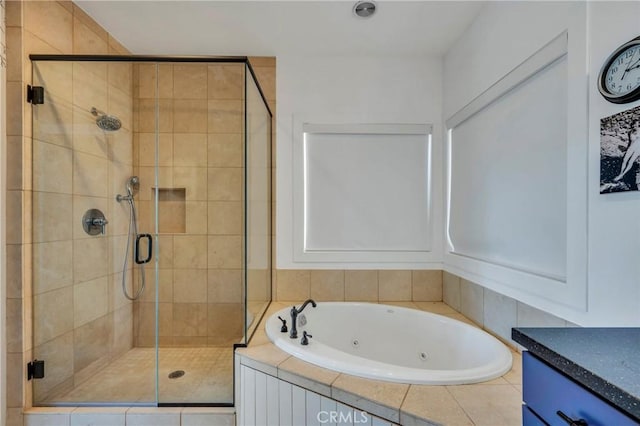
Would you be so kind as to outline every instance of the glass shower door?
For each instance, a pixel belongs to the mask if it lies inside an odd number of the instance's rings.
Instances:
[[[244,63],[169,62],[158,65],[159,123],[157,208],[158,212],[159,268],[158,317],[159,339],[159,403],[184,403],[233,404],[233,345],[242,339],[244,314],[242,264],[242,237],[244,233],[243,208],[243,141]],[[141,67],[139,78],[142,87],[147,77]]]
[[[46,362],[45,377],[33,380],[34,405],[151,405],[176,404],[233,405],[233,345],[247,343],[271,298],[271,115],[246,59],[166,61],[161,58],[97,58],[75,60],[71,57],[54,58],[49,55],[33,60],[33,85],[43,89],[44,102],[33,105],[32,170],[32,278],[33,300],[33,358]]]
[[[246,150],[245,162],[246,180],[246,231],[245,235],[246,259],[245,265],[246,275],[246,315],[245,332],[246,340],[250,338],[271,300],[271,263],[272,209],[271,178],[272,174],[271,161],[271,114],[252,73],[247,67],[246,80]]]
[[[34,358],[45,361],[45,377],[33,380],[34,405],[100,403],[155,403],[155,358],[143,359],[135,350],[133,339],[134,305],[124,294],[123,286],[129,294],[136,292],[131,262],[124,264],[130,213],[126,202],[117,202],[116,194],[126,194],[126,184],[134,174],[134,155],[133,70],[131,62],[44,61],[33,61],[33,85],[43,88],[44,102],[32,106],[33,121],[32,134],[33,163],[32,232],[33,346]]]

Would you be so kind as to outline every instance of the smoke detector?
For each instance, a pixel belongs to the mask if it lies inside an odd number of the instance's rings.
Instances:
[[[353,8],[353,13],[357,16],[363,18],[369,18],[375,13],[376,9],[376,3],[372,1],[368,0],[361,0],[356,3]]]

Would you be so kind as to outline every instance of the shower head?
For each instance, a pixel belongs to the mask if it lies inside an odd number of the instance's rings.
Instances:
[[[119,118],[115,116],[109,115],[93,107],[91,110],[92,115],[96,116],[96,123],[99,128],[105,131],[116,131],[120,129],[122,124]]]
[[[134,192],[138,192],[140,182],[139,181],[139,177],[137,176],[132,176],[127,180],[126,184],[126,188],[129,196],[133,196]]]

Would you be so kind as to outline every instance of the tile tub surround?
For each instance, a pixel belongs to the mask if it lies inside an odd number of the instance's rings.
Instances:
[[[576,327],[576,325],[563,319],[486,288],[448,272],[443,271],[443,301],[452,308],[472,321],[475,325],[480,327],[497,337],[511,347],[518,347],[517,343],[511,339],[511,328],[516,327]]]
[[[405,425],[426,425],[435,423],[454,425],[521,425],[521,356],[515,351],[512,371],[499,378],[481,384],[445,386],[411,385],[371,380],[339,373],[310,364],[291,356],[278,348],[270,342],[261,323],[248,347],[236,350],[240,363],[273,376],[393,422]],[[423,310],[469,321],[443,302],[393,302],[389,304]],[[274,312],[291,305],[289,303],[273,302],[266,313],[265,319]]]
[[[273,300],[280,301],[291,301],[312,298],[317,301],[364,301],[371,302],[410,301],[431,302],[443,300],[443,275],[441,270],[309,270],[305,269],[297,270],[279,269],[275,271],[274,282]]]

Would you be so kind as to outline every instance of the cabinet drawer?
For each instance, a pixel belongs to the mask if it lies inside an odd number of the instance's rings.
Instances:
[[[589,426],[602,425],[614,425],[618,426],[637,425],[639,424],[597,396],[529,353],[523,351],[523,398],[526,405],[552,426],[566,426],[567,422],[560,418],[557,414],[559,410],[574,420],[581,419],[585,420]]]
[[[547,426],[545,422],[540,419],[524,404],[522,407],[522,426]]]

